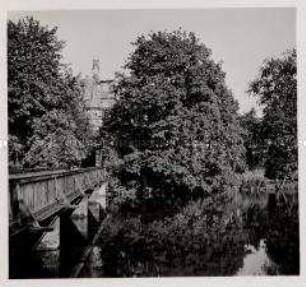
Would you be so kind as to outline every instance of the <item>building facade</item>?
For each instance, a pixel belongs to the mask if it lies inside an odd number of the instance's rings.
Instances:
[[[114,93],[112,88],[113,80],[102,79],[100,75],[100,67],[99,60],[95,58],[93,61],[92,73],[91,76],[86,76],[82,82],[84,90],[84,95],[85,107],[88,112],[90,120],[90,124],[92,125],[93,129],[97,131],[103,124],[103,116],[106,110],[111,108],[115,104],[116,100]]]

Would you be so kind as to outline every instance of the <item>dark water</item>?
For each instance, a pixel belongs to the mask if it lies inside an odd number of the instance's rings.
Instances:
[[[168,276],[223,276],[278,275],[299,275],[299,235],[298,212],[297,204],[288,207],[284,201],[276,205],[272,203],[263,207],[261,203],[250,204],[241,214],[242,226],[234,226],[221,235],[210,243],[208,248],[204,250],[200,248],[184,252],[178,251],[180,258],[174,257],[166,246],[161,246],[150,253],[140,245],[135,244],[133,249],[130,239],[120,240],[106,244],[101,243],[95,247],[88,259],[80,277],[145,277]],[[174,240],[180,240],[179,236]],[[196,246],[196,241],[192,244]]]
[[[93,248],[79,277],[145,277],[168,276],[234,276],[257,275],[299,275],[299,240],[298,207],[296,203],[290,206],[285,202],[265,205],[259,202],[250,204],[240,213],[241,222],[231,224],[227,228],[209,233],[208,238],[200,238],[200,242],[206,240],[207,244],[203,246],[198,242],[199,238],[188,236],[188,230],[179,234],[180,227],[168,238],[166,242],[181,243],[176,251],[169,245],[156,244],[157,240],[154,248],[150,248],[150,244],[141,243],[144,239],[133,231],[128,237],[123,234],[120,240],[107,240],[103,235]],[[69,220],[61,219],[61,245],[59,249],[40,253],[34,252],[27,240],[21,238],[16,241],[22,242],[18,249],[18,244],[14,243],[14,248],[10,248],[10,278],[65,278],[69,276],[81,257],[98,227],[83,219],[77,225],[81,228],[77,231]],[[146,231],[146,222],[140,226]],[[118,238],[116,231],[112,238]],[[159,224],[163,224],[162,220],[158,219]],[[150,232],[148,236],[145,240],[150,239]],[[122,222],[123,227],[126,222]],[[182,250],[185,245],[186,249]]]

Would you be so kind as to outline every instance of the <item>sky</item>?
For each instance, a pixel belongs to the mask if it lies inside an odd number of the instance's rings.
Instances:
[[[135,49],[132,44],[140,34],[163,30],[172,31],[181,27],[183,30],[195,32],[202,42],[212,50],[212,56],[214,60],[223,62],[222,68],[226,73],[226,81],[234,96],[238,100],[241,112],[248,112],[253,106],[261,115],[261,110],[255,98],[247,94],[248,85],[257,75],[264,59],[271,57],[279,57],[288,49],[296,47],[296,12],[294,8],[223,8],[213,9],[191,9],[133,10],[129,9],[121,10],[99,10],[21,11],[10,12],[7,17],[14,21],[25,16],[32,16],[43,24],[51,27],[58,26],[58,37],[67,42],[63,51],[64,61],[71,64],[72,69],[75,74],[81,73],[86,75],[91,73],[93,57],[98,57],[100,61],[100,68],[101,76],[108,79],[113,78],[115,72],[121,70],[129,55]]]

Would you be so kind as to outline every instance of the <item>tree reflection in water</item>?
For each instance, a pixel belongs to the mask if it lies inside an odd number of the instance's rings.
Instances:
[[[277,273],[285,275],[299,275],[299,227],[298,208],[298,204],[292,204],[288,209],[288,202],[282,200],[277,208],[269,213],[269,217],[266,235],[267,255],[278,265]],[[275,270],[267,270],[271,274],[275,273]]]
[[[147,222],[140,216],[117,215],[107,222],[101,239],[102,257],[104,262],[103,277],[143,277],[166,276],[229,276],[234,275],[243,268],[244,260],[249,251],[245,246],[253,246],[254,250],[262,253],[264,247],[264,253],[271,265],[261,266],[262,274],[271,275],[286,275],[299,273],[299,258],[298,219],[297,204],[288,214],[282,206],[270,212],[259,204],[250,205],[243,215],[243,225],[239,217],[231,215],[229,220],[229,213],[216,209],[209,212],[199,203],[193,203],[181,212],[173,216]],[[254,266],[254,270],[259,268]]]
[[[288,207],[288,203],[281,199],[278,204],[269,209],[263,208],[258,204],[251,205],[246,212],[244,230],[246,232],[248,244],[252,244],[258,251],[260,247],[260,242],[264,241],[265,251],[268,261],[270,261],[274,264],[263,266],[264,272],[267,275],[299,275],[299,231],[298,208],[297,202],[293,203],[289,209]],[[289,197],[288,200],[292,200]]]
[[[205,276],[234,275],[242,265],[244,256],[245,237],[243,232],[236,232],[242,228],[239,218],[228,214],[221,210],[210,210],[209,214],[201,202],[195,202],[188,206],[181,212],[172,217],[168,217],[147,223],[139,217],[126,218],[119,216],[113,218],[106,224],[104,232],[102,254],[105,263],[104,268],[104,276],[109,277],[158,276]]]

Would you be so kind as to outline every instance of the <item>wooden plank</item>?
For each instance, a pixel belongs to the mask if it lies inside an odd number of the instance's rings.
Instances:
[[[49,180],[46,180],[45,183],[46,197],[46,204],[49,203],[49,202],[51,198],[50,196],[52,195],[49,193]]]
[[[69,176],[69,188],[68,193],[70,193],[74,191],[75,191],[75,185],[74,176]]]
[[[38,187],[38,183],[36,182],[32,184],[31,183],[33,195],[33,204],[31,210],[34,211],[39,210],[41,206],[40,205],[39,198]]]
[[[20,185],[20,195],[19,200],[23,200],[26,205],[30,208],[32,209],[34,204],[34,198],[33,189],[31,185],[27,184],[28,185]]]
[[[69,191],[69,179],[70,175],[65,176],[63,177],[64,187],[63,193],[66,195]]]

